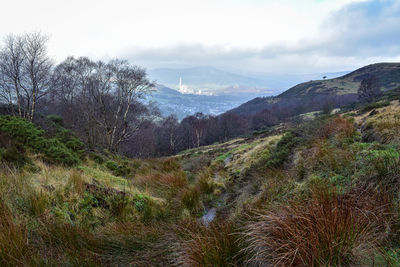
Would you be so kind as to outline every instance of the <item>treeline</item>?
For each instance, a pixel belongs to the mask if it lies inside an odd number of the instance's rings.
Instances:
[[[253,101],[260,101],[260,108],[239,113],[228,112],[218,116],[206,115],[199,113],[189,116],[179,122],[175,116],[163,117],[154,103],[147,104],[143,99],[154,89],[154,83],[148,79],[145,69],[131,64],[125,60],[115,59],[107,62],[101,61],[94,61],[86,57],[75,58],[70,57],[57,64],[48,56],[46,46],[48,38],[40,33],[31,33],[23,35],[10,35],[5,39],[0,52],[0,100],[7,113],[33,121],[45,128],[46,122],[45,117],[52,114],[60,116],[63,120],[64,126],[74,131],[85,144],[88,150],[100,151],[105,149],[132,157],[144,157],[170,155],[182,150],[223,141],[277,124],[305,112],[322,109],[327,110],[355,101],[356,96],[337,96],[327,95],[305,100],[294,99],[280,100],[260,98]],[[267,107],[265,101],[271,102]]]

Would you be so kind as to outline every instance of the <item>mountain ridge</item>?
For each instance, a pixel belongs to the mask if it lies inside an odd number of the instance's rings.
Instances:
[[[237,114],[256,113],[271,107],[274,104],[282,102],[295,100],[298,101],[311,101],[318,98],[330,96],[343,98],[352,96],[355,97],[362,79],[369,75],[375,75],[378,79],[382,90],[384,91],[394,89],[400,85],[400,63],[376,63],[362,67],[342,76],[333,79],[313,80],[296,85],[283,92],[275,97],[257,97],[229,111]]]

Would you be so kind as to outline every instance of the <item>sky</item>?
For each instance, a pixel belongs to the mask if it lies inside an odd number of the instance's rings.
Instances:
[[[3,1],[0,22],[0,39],[11,33],[20,34],[25,32],[40,31],[50,37],[48,45],[49,54],[59,62],[68,56],[86,56],[96,59],[106,60],[118,57],[149,69],[158,67],[171,68],[202,66],[210,66],[228,70],[257,73],[284,74],[320,73],[352,70],[371,63],[382,62],[400,62],[400,0],[394,0],[195,0],[41,0]]]

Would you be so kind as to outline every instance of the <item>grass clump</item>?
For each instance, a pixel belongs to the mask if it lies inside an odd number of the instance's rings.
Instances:
[[[378,193],[368,188],[356,188],[344,194],[337,193],[335,189],[325,185],[312,187],[311,195],[303,199],[291,201],[287,204],[277,205],[274,209],[265,212],[261,211],[256,220],[248,225],[245,237],[250,244],[247,249],[254,252],[252,260],[257,263],[262,264],[269,263],[275,266],[337,266],[364,265],[369,259],[372,263],[375,255],[380,254],[380,249],[387,238],[387,227],[391,224],[392,216],[390,211],[391,201],[383,192]]]
[[[190,221],[185,224],[180,226],[177,230],[180,236],[179,241],[175,246],[176,253],[175,264],[181,266],[242,266],[244,263],[241,253],[241,245],[234,223],[230,221],[222,222],[212,222],[208,227],[196,221]]]
[[[0,265],[5,266],[22,266],[31,264],[30,252],[27,229],[22,225],[17,224],[14,219],[11,211],[0,197]]]

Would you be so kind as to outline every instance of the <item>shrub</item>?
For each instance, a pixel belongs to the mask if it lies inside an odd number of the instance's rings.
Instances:
[[[21,118],[9,116],[0,116],[0,132],[10,137],[13,146],[18,147],[21,153],[16,153],[16,149],[9,152],[9,158],[14,157],[19,157],[21,160],[14,159],[18,162],[23,163],[22,158],[19,154],[24,154],[22,150],[29,149],[37,153],[42,153],[44,156],[44,160],[50,163],[62,164],[70,166],[78,164],[80,162],[79,157],[79,140],[68,139],[69,143],[64,143],[58,138],[54,138],[46,139],[44,136],[44,131],[39,129],[32,123]]]
[[[106,164],[106,166],[109,170],[113,172],[118,170],[119,166],[119,165],[112,161],[108,161]]]
[[[44,131],[38,129],[34,124],[29,122],[24,119],[16,117],[10,116],[0,116],[0,132],[5,133],[12,138],[15,142],[20,144],[26,147],[26,148],[30,148],[36,151],[39,151],[41,147],[45,144],[43,136]]]
[[[102,156],[95,153],[91,153],[90,152],[89,157],[98,164],[100,164],[100,165],[104,163],[104,158]]]
[[[80,161],[78,156],[69,149],[57,139],[53,138],[47,140],[47,144],[45,149],[44,150],[44,158],[46,162],[60,164],[68,166],[72,166],[78,164]]]
[[[256,220],[248,224],[245,236],[249,243],[247,250],[254,252],[253,261],[263,264],[270,263],[275,266],[343,266],[365,264],[364,260],[372,259],[380,252],[379,248],[387,237],[386,228],[391,223],[392,217],[390,210],[391,201],[385,193],[377,193],[371,189],[357,188],[343,194],[338,194],[335,189],[324,185],[313,187],[311,196],[297,201],[292,201],[287,204],[277,206],[271,211],[261,211]]]
[[[83,154],[84,150],[84,148],[83,150],[84,145],[71,131],[66,129],[59,126],[58,126],[55,134],[53,135],[68,148],[72,150],[74,152],[80,155]]]
[[[132,201],[133,201],[135,209],[141,214],[141,220],[144,222],[148,222],[154,218],[158,218],[158,219],[162,217],[164,211],[160,210],[160,207],[146,195],[145,195],[138,194],[134,196]]]
[[[365,113],[371,110],[388,106],[390,105],[390,101],[379,101],[381,102],[377,102],[369,104],[363,106],[360,110],[361,113]]]
[[[22,167],[27,164],[33,164],[30,158],[25,155],[24,154],[24,153],[18,150],[14,147],[11,147],[7,149],[1,149],[0,147],[0,162],[5,161],[12,164],[17,168]]]
[[[276,168],[282,166],[284,162],[288,159],[290,154],[295,147],[299,144],[300,140],[301,139],[297,136],[296,136],[294,132],[287,132],[287,133],[283,135],[283,136],[277,144],[276,148],[273,150],[265,166],[268,168]]]

